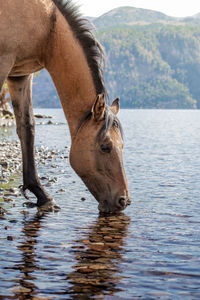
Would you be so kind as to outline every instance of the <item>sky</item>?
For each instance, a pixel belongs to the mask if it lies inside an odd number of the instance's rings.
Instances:
[[[86,16],[97,17],[105,13],[114,8],[122,6],[130,6],[155,10],[166,14],[170,16],[178,17],[182,17],[191,16],[195,14],[200,13],[200,4],[199,0],[141,0],[95,0],[74,0],[74,2],[80,5],[80,9],[82,13]]]

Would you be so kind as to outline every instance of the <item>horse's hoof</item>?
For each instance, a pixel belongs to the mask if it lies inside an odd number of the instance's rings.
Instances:
[[[60,208],[56,203],[54,200],[53,201],[49,201],[40,206],[38,206],[38,210],[43,211],[47,211],[56,212],[60,210]]]
[[[32,202],[25,202],[24,201],[23,206],[26,206],[28,208],[34,208],[38,206],[34,203]]]

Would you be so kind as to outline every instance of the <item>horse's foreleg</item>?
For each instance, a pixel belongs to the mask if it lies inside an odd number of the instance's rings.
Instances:
[[[44,189],[41,184],[38,176],[36,167],[35,163],[34,150],[35,123],[32,107],[32,77],[30,74],[29,76],[9,78],[8,81],[8,85],[14,111],[16,119],[17,131],[21,144],[23,165],[23,191],[30,190],[37,198],[37,206],[51,206],[56,205],[54,201],[50,196]]]

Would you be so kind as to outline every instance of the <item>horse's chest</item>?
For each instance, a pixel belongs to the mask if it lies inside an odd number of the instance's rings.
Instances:
[[[36,72],[42,69],[43,67],[36,59],[30,58],[31,59],[27,59],[20,61],[16,62],[14,66],[9,74],[9,76],[21,76],[28,75],[28,74]]]

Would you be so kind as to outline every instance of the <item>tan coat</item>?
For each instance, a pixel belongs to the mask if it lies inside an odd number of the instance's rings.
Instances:
[[[0,85],[0,90],[6,78],[7,80],[17,123],[17,132],[21,141],[23,161],[23,192],[28,189],[36,195],[38,206],[54,203],[52,198],[41,185],[37,173],[34,157],[34,134],[35,123],[32,108],[32,73],[45,68],[49,71],[58,92],[65,115],[68,122],[72,141],[70,160],[72,166],[98,201],[100,210],[107,212],[125,209],[129,201],[128,188],[122,160],[122,139],[116,116],[119,109],[119,100],[114,101],[112,106],[108,108],[104,95],[105,91],[99,63],[96,56],[100,57],[100,48],[98,43],[83,23],[81,19],[75,16],[76,10],[67,5],[67,7],[62,6],[60,0],[16,0],[0,0]],[[83,122],[85,115],[89,112],[90,118]],[[105,135],[98,134],[104,127]]]

